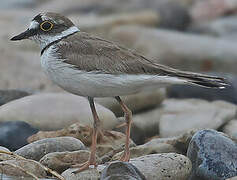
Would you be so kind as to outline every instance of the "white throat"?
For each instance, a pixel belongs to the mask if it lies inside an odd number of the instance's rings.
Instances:
[[[64,37],[80,31],[76,26],[73,26],[68,29],[64,31],[59,34],[53,35],[55,36],[45,35],[37,35],[31,38],[33,40],[40,45],[41,50],[47,46],[47,45]]]

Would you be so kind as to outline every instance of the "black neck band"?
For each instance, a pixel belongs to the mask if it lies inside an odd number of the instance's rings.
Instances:
[[[76,32],[74,32],[71,34],[65,36],[61,38],[50,43],[44,47],[41,51],[41,57],[44,52],[46,50],[52,45],[56,43],[57,43],[63,39],[64,39],[78,32],[77,30]]]

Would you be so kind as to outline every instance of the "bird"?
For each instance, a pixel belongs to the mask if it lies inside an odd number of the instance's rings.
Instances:
[[[195,85],[210,88],[215,88],[222,89],[227,87],[228,83],[225,78],[198,73],[183,71],[159,64],[151,60],[131,49],[126,48],[113,42],[85,32],[81,32],[79,28],[68,18],[60,14],[52,12],[42,12],[37,15],[31,20],[30,24],[26,30],[10,39],[13,41],[28,39],[32,40],[38,44],[41,51],[40,56],[42,69],[51,80],[63,89],[75,95],[87,97],[94,121],[93,126],[92,141],[89,158],[87,162],[74,167],[80,168],[73,173],[78,173],[91,167],[96,167],[96,153],[97,137],[101,130],[101,124],[95,107],[94,98],[101,97],[111,97],[116,99],[124,113],[126,124],[126,140],[123,154],[120,161],[129,161],[130,157],[129,145],[130,141],[130,135],[132,119],[132,113],[120,97],[121,96],[135,94],[147,90],[152,90],[169,86],[175,84],[182,84]]]

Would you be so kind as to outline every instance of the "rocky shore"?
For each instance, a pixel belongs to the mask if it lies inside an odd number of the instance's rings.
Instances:
[[[0,171],[3,175],[2,179],[32,179],[99,180],[222,180],[226,179],[233,180],[237,179],[237,55],[236,49],[237,31],[237,0],[129,0],[125,1],[117,0],[68,0],[66,4],[64,0],[26,0],[19,2],[15,0],[8,1],[3,0],[0,13],[0,91]],[[122,154],[125,141],[125,131],[123,114],[117,102],[110,98],[96,98],[96,107],[102,124],[104,136],[98,136],[97,157],[98,166],[77,174],[71,173],[78,168],[72,166],[86,162],[89,156],[91,142],[93,118],[86,98],[73,95],[64,91],[51,82],[44,74],[40,66],[39,48],[29,40],[16,43],[8,41],[12,36],[24,30],[34,15],[44,11],[51,11],[61,13],[69,17],[78,26],[80,30],[104,37],[128,48],[134,49],[143,55],[157,62],[184,70],[216,75],[225,77],[230,83],[229,87],[223,90],[177,85],[170,87],[123,97],[124,101],[133,112],[133,121],[131,133],[131,159],[128,163],[118,161]]]

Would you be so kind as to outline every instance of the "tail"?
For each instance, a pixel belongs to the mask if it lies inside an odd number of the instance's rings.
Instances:
[[[212,76],[196,73],[181,71],[180,71],[177,73],[179,78],[183,78],[181,79],[187,80],[187,83],[209,88],[214,88],[223,89],[231,85],[230,84],[225,78],[214,76]]]
[[[229,82],[225,78],[216,76],[212,76],[199,73],[195,73],[191,72],[178,70],[173,68],[158,64],[152,63],[152,66],[156,68],[158,72],[157,73],[157,74],[161,74],[167,76],[167,75],[171,77],[176,77],[181,80],[182,80],[182,83],[192,84],[204,87],[210,88],[214,88],[223,89],[229,86],[231,86]]]

